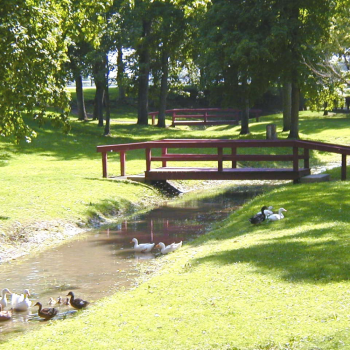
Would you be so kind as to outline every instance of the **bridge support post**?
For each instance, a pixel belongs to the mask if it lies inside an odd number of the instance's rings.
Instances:
[[[237,149],[236,147],[232,147],[231,150],[231,154],[232,156],[236,156],[237,154]],[[237,168],[237,162],[236,160],[232,160],[232,168]]]
[[[219,147],[218,150],[218,171],[221,172],[223,171],[223,148]]]
[[[121,176],[125,176],[126,162],[126,156],[125,151],[120,151],[120,162],[121,172]]]
[[[146,164],[146,170],[147,172],[151,170],[151,150],[150,148],[146,148],[145,150]]]
[[[167,148],[162,148],[162,155],[166,155],[167,153]],[[167,165],[167,161],[165,160],[163,161],[162,162],[162,167],[166,167]]]
[[[309,167],[310,169],[309,160],[309,149],[305,148],[304,149],[304,168],[308,169]]]
[[[347,165],[346,158],[346,154],[342,154],[342,162],[341,175],[341,179],[342,181],[346,180],[346,169],[347,171],[346,166]]]
[[[107,170],[107,152],[103,152],[102,155],[102,160],[103,176],[105,178],[107,178],[108,175]]]
[[[293,149],[293,172],[298,173],[299,169],[299,162],[298,155],[299,151],[298,147],[294,146]],[[298,178],[293,180],[293,183],[296,184],[300,182],[300,178]]]

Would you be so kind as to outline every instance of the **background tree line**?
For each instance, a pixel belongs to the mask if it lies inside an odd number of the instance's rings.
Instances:
[[[283,123],[291,138],[299,138],[298,121],[300,95],[306,96],[310,106],[317,108],[332,109],[339,93],[346,82],[346,74],[349,67],[349,0],[244,0],[100,0],[90,1],[64,0],[1,0],[0,13],[2,20],[0,24],[2,65],[0,69],[0,135],[13,136],[17,142],[25,137],[28,143],[35,133],[25,124],[25,118],[30,117],[42,122],[48,117],[68,130],[69,99],[65,88],[69,80],[75,80],[79,120],[87,120],[84,100],[82,76],[92,76],[96,87],[93,117],[107,136],[110,130],[110,105],[108,88],[111,70],[116,71],[116,80],[119,90],[119,103],[124,103],[129,94],[136,97],[138,110],[137,124],[147,125],[150,97],[159,111],[158,126],[165,127],[165,113],[169,91],[182,90],[183,85],[191,86],[205,96],[209,104],[216,107],[237,107],[243,110],[241,134],[249,134],[249,110],[270,87],[280,87],[283,92]],[[344,69],[340,70],[336,59],[342,60]]]

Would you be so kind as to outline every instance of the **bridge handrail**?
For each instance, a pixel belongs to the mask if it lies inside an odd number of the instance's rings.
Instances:
[[[97,151],[102,154],[103,177],[107,177],[107,152],[120,152],[120,159],[121,175],[125,177],[126,153],[127,151],[139,149],[145,149],[146,167],[146,171],[151,170],[151,161],[162,161],[162,165],[165,167],[167,161],[202,160],[218,161],[218,170],[222,169],[222,162],[226,160],[232,161],[232,167],[235,168],[237,161],[262,161],[266,160],[283,161],[285,160],[293,162],[293,169],[298,171],[298,160],[304,159],[304,168],[309,168],[309,150],[314,150],[334,153],[342,155],[342,165],[341,176],[342,180],[346,180],[346,158],[350,153],[350,146],[303,140],[238,140],[216,139],[164,139],[160,140],[122,144],[97,146]],[[244,154],[237,155],[237,148],[251,148],[272,147],[293,147],[293,155],[242,155]],[[217,148],[217,154],[174,154],[168,153],[168,148]],[[151,150],[159,148],[163,150],[161,156],[152,156]],[[223,148],[231,148],[231,154],[223,154]],[[299,155],[299,148],[304,150],[303,154]]]
[[[207,118],[232,117],[238,122],[240,118],[241,110],[236,108],[184,108],[182,109],[174,109],[166,110],[165,114],[172,116],[172,126],[175,126],[176,122],[176,119],[196,118],[199,119],[203,118],[203,124],[210,124]],[[256,118],[256,121],[259,121],[260,116],[263,110],[257,109],[249,109],[250,113]],[[155,119],[159,112],[160,111],[155,111],[147,113],[152,119],[152,125],[155,125]],[[227,114],[212,114],[213,112],[225,113]],[[187,115],[183,113],[191,113],[193,114]],[[182,122],[183,125],[186,122]]]

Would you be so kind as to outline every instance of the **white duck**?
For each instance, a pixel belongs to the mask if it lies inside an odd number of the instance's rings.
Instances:
[[[275,213],[271,215],[267,216],[267,220],[271,221],[275,221],[280,220],[284,218],[284,216],[282,212],[286,212],[287,210],[283,208],[280,208],[278,212],[279,213]]]
[[[178,242],[180,243],[173,243],[167,246],[162,242],[159,242],[157,246],[161,248],[161,252],[162,254],[166,254],[174,251],[178,249],[182,246],[182,241]]]
[[[31,305],[31,301],[28,298],[29,295],[30,297],[30,293],[28,289],[24,289],[24,294],[19,295],[14,293],[12,293],[11,304],[12,304],[12,308],[16,311],[24,311],[28,310]]]
[[[264,209],[264,214],[267,216],[274,214],[272,210],[273,208],[273,206],[269,206],[269,207],[266,208],[268,209]],[[255,215],[261,215],[262,213],[262,211],[260,211]]]
[[[12,294],[10,290],[6,288],[4,290],[3,288],[1,295],[2,297],[0,301],[0,304],[4,310],[6,308],[8,303],[7,298],[7,294]]]
[[[137,252],[139,252],[146,253],[151,251],[155,244],[156,243],[147,243],[139,244],[137,239],[135,238],[133,238],[131,242],[135,243],[133,249]]]

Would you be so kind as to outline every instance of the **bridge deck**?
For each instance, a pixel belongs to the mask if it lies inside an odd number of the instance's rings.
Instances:
[[[299,168],[297,172],[289,168],[225,168],[221,171],[216,168],[188,167],[161,167],[145,171],[145,180],[189,180],[193,179],[198,180],[277,180],[296,180],[304,176],[310,175],[310,169],[304,168]]]

